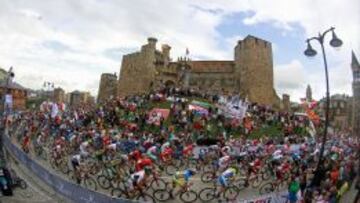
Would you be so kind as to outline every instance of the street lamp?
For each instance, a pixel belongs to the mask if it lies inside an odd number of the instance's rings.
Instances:
[[[323,156],[327,137],[327,133],[329,125],[329,111],[330,101],[329,80],[327,62],[326,55],[324,47],[324,40],[327,33],[331,32],[332,34],[332,38],[330,42],[330,45],[335,48],[339,47],[342,45],[342,41],[339,39],[335,33],[334,29],[336,28],[332,27],[322,33],[319,33],[318,37],[313,37],[306,40],[307,45],[307,49],[304,52],[305,55],[309,57],[314,57],[317,53],[312,47],[310,42],[315,40],[319,42],[320,43],[322,52],[325,70],[326,84],[326,97],[325,120],[325,127],[323,136],[322,141],[322,146],[321,146],[319,158],[315,173],[311,185],[314,186],[319,186],[323,175],[323,170],[320,170],[320,168],[323,163]]]

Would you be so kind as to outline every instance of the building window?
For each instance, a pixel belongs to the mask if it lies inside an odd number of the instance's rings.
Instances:
[[[345,108],[345,103],[343,102],[341,102],[340,105],[341,108]]]

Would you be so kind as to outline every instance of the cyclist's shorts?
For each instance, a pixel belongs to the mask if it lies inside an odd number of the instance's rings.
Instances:
[[[173,183],[176,188],[176,186],[183,187],[184,186],[186,182],[184,178],[173,178]]]
[[[224,176],[220,176],[218,179],[219,184],[223,187],[227,187],[228,185],[226,178]]]

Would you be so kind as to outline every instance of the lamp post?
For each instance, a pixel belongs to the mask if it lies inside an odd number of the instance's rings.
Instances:
[[[324,175],[320,169],[320,168],[323,163],[323,157],[325,146],[326,143],[329,124],[329,112],[330,100],[329,79],[327,63],[326,55],[324,45],[325,35],[331,32],[332,34],[332,38],[329,44],[333,47],[339,47],[342,45],[342,41],[336,36],[334,27],[332,27],[322,33],[321,33],[316,37],[308,38],[306,41],[307,45],[307,49],[303,52],[306,56],[311,57],[315,56],[317,53],[312,47],[310,42],[315,40],[319,42],[320,43],[322,52],[325,70],[326,86],[326,96],[325,119],[325,126],[324,133],[322,139],[322,145],[320,151],[319,158],[315,173],[311,185],[314,186],[319,186],[321,181],[322,175]]]

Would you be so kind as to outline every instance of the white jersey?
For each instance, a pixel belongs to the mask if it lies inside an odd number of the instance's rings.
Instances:
[[[117,146],[116,143],[111,144],[107,145],[107,148],[112,150],[116,151]]]
[[[222,166],[226,165],[229,161],[230,160],[230,156],[227,155],[222,157],[219,159],[219,165]]]
[[[136,181],[137,184],[141,182],[144,178],[145,174],[145,172],[146,171],[142,170],[140,171],[139,171],[131,175],[131,177],[130,177],[132,181]]]

